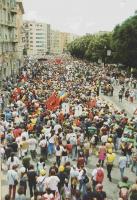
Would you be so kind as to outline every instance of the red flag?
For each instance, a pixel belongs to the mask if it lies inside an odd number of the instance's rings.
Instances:
[[[54,111],[57,110],[60,104],[60,99],[57,95],[55,91],[48,99],[46,102],[46,106],[48,110]]]

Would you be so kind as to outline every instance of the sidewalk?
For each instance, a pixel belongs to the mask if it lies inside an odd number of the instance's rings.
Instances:
[[[130,102],[126,100],[125,100],[124,96],[122,102],[119,102],[118,94],[121,87],[122,86],[115,86],[114,89],[114,94],[111,98],[111,96],[106,96],[101,93],[100,94],[100,95],[102,98],[103,99],[112,104],[113,104],[116,109],[120,110],[120,111],[124,109],[129,117],[137,116],[135,115],[134,114],[134,113],[137,107],[137,100],[135,99],[133,103]]]

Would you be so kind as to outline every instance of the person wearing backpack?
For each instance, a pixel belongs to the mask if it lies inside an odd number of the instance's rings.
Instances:
[[[45,136],[42,136],[41,141],[40,139],[39,145],[41,149],[41,158],[42,156],[44,160],[47,160],[48,154],[48,142],[46,138],[45,140]]]
[[[104,179],[104,170],[99,163],[98,166],[96,177],[96,183],[99,184],[100,183],[101,185]]]
[[[83,169],[80,170],[82,171],[80,171],[78,179],[79,179],[79,191],[83,193],[81,194],[85,194],[86,192],[86,185],[89,181],[89,179],[87,175],[86,171],[83,167]]]
[[[37,174],[40,175],[40,171],[43,169],[45,169],[45,163],[43,157],[41,157],[39,161],[38,161],[36,165],[37,169]]]
[[[41,176],[37,177],[36,183],[37,181],[36,185],[36,188],[37,192],[41,195],[45,193],[46,191],[46,170],[42,169],[41,171],[40,169],[40,175]]]
[[[95,188],[97,184],[97,183],[102,182],[103,182],[104,176],[104,169],[99,165],[101,164],[97,163],[96,167],[92,172],[92,178],[93,186],[93,190],[95,190]]]
[[[108,153],[106,157],[107,173],[107,178],[108,176],[110,183],[112,180],[111,175],[112,167],[113,169],[113,164],[115,159],[115,155],[112,151],[112,149],[110,149],[109,148]]]

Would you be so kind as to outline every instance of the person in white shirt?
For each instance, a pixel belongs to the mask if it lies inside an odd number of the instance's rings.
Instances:
[[[44,126],[42,131],[45,136],[46,139],[48,136],[48,139],[51,135],[51,126],[47,125],[45,126]]]
[[[16,170],[17,166],[15,164],[14,166],[13,164],[12,169],[8,170],[7,175],[7,180],[9,188],[9,193],[10,199],[15,199],[16,189],[16,184],[18,180],[19,179],[18,174]]]
[[[28,140],[29,146],[29,150],[31,154],[31,156],[33,160],[36,158],[36,153],[37,141],[32,134],[31,136],[30,134],[30,138]]]
[[[101,142],[103,143],[107,143],[108,137],[107,133],[105,136],[104,134],[101,138]]]
[[[46,189],[48,177],[46,177],[46,170],[45,169],[41,169],[40,172],[40,174],[37,178],[36,183],[37,181],[36,187],[38,192],[40,192],[45,193],[46,191]]]
[[[28,131],[24,129],[21,134],[22,139],[24,136],[27,140],[29,137]]]
[[[41,157],[42,157],[46,160],[47,160],[48,152],[48,142],[46,138],[45,140],[45,136],[43,136],[40,141],[39,145],[41,149]]]
[[[14,154],[13,152],[11,155],[12,156],[8,158],[7,163],[8,169],[12,169],[12,167],[16,165],[18,167],[20,162],[19,161],[19,160]]]
[[[58,166],[59,167],[61,162],[61,158],[63,150],[63,146],[59,145],[58,144],[55,148],[56,159],[56,163]]]
[[[98,162],[95,169],[93,169],[92,174],[93,188],[94,190],[95,188],[97,183],[96,178],[97,178],[97,174],[98,170],[100,170],[101,169],[104,173],[104,170],[101,166],[100,168],[100,164]]]
[[[54,154],[55,150],[54,148],[55,138],[55,133],[53,129],[51,132],[51,136],[48,141],[49,142],[48,147],[48,151],[49,155],[50,155]]]
[[[54,127],[55,134],[57,134],[59,129],[63,129],[62,128],[60,124],[56,124]]]
[[[58,184],[60,181],[60,179],[54,174],[56,174],[55,170],[51,170],[51,175],[52,176],[48,177],[47,182],[47,188],[48,188],[54,193],[52,194],[56,195],[54,194],[58,192]]]

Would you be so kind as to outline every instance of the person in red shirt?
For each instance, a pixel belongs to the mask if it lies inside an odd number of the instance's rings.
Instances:
[[[21,128],[17,127],[13,130],[13,136],[16,138],[20,136],[22,132]]]

